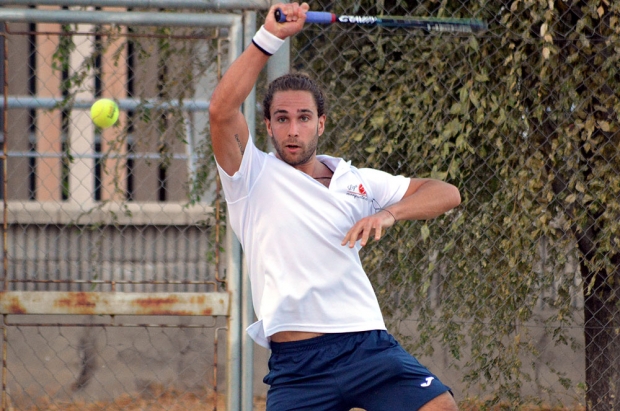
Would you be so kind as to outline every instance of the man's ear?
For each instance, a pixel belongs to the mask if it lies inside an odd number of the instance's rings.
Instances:
[[[272,137],[271,123],[269,119],[265,118],[264,119],[264,120],[267,132],[270,138],[271,137]]]
[[[318,128],[317,126],[318,135],[321,136],[324,132],[325,128],[326,116],[324,113],[323,115],[319,117],[318,122]]]

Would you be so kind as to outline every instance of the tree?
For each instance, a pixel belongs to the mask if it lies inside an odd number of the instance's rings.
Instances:
[[[566,327],[584,323],[586,368],[586,402],[589,410],[616,410],[620,405],[620,221],[620,84],[618,74],[620,51],[620,4],[606,1],[431,1],[315,2],[312,9],[364,14],[401,14],[484,18],[490,22],[490,32],[480,36],[459,36],[381,29],[310,28],[296,39],[295,68],[313,72],[332,93],[331,127],[321,149],[348,157],[357,163],[401,174],[444,178],[460,187],[464,200],[460,209],[436,221],[400,224],[392,230],[398,246],[388,249],[389,241],[370,247],[363,257],[379,293],[384,312],[396,320],[416,310],[422,321],[413,349],[430,353],[437,338],[462,364],[463,377],[468,383],[495,388],[490,403],[505,402],[515,406],[527,400],[520,396],[521,384],[534,378],[522,360],[530,357],[535,368],[538,351],[524,324],[537,320],[555,344],[567,344],[579,349],[566,332]],[[572,307],[575,278],[570,268],[571,257],[577,258],[584,304],[582,313]],[[439,272],[441,305],[435,307],[427,294]],[[549,318],[538,318],[533,310],[542,301],[555,309]],[[566,387],[575,384],[557,372],[557,380]],[[557,293],[543,298],[552,287]]]

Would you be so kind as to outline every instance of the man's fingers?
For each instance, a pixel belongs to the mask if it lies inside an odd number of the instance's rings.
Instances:
[[[305,13],[309,7],[305,3],[301,5],[297,3],[281,3],[272,6],[264,23],[265,27],[269,32],[282,39],[285,39],[296,34],[302,30],[305,22]],[[282,15],[286,16],[285,21],[281,23],[276,20],[275,14],[278,9]]]
[[[345,236],[341,244],[343,246],[348,244],[349,248],[353,248],[358,240],[361,246],[365,246],[368,242],[368,241],[374,233],[373,237],[375,241],[379,241],[382,236],[382,227],[380,223],[373,224],[373,221],[369,221],[363,222],[365,223],[360,222],[353,227],[349,231]]]
[[[378,225],[371,225],[365,228],[362,233],[362,238],[361,245],[364,246],[368,243],[368,241],[373,233],[374,231],[374,237],[373,237],[375,241],[379,241],[381,237],[382,233],[381,224],[376,224]]]
[[[346,234],[341,244],[343,246],[348,244],[350,248],[354,247],[356,242],[359,241],[361,246],[365,246],[371,237],[376,241],[380,240],[383,234],[383,229],[391,226],[395,223],[395,219],[392,213],[386,210],[382,210],[387,212],[385,213],[377,213],[359,220]]]
[[[302,4],[294,3],[280,3],[282,4],[277,4],[271,7],[270,14],[275,20],[276,10],[278,10],[281,15],[285,17],[285,18],[281,24],[294,23],[301,19],[305,17],[306,12],[310,9],[306,2]]]
[[[355,246],[355,242],[361,239],[361,232],[358,231],[357,226],[353,226],[345,236],[341,244],[343,246],[344,246],[348,244],[349,248],[353,248]]]
[[[309,4],[305,3],[300,4],[296,3],[285,4],[285,8],[280,7],[281,11],[286,17],[286,22],[294,22],[301,18],[305,17],[305,13],[309,10]]]
[[[357,238],[352,235],[352,230],[350,230],[345,236],[341,244],[343,246],[349,245],[349,248],[353,248],[354,245],[357,239]]]
[[[379,241],[382,236],[382,228],[380,225],[376,228],[375,229],[375,241]]]
[[[361,235],[360,243],[362,247],[366,245],[368,241],[370,235],[370,231],[366,228],[362,230]]]

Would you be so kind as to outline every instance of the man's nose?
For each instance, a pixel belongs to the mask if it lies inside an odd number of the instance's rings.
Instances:
[[[296,121],[291,121],[290,123],[289,132],[289,136],[298,136],[299,130],[299,129],[298,125]]]

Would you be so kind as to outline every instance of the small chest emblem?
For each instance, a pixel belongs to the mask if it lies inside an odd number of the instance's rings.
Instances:
[[[367,200],[367,194],[366,190],[362,184],[361,183],[357,185],[351,184],[347,186],[347,195],[349,195],[355,198]]]

